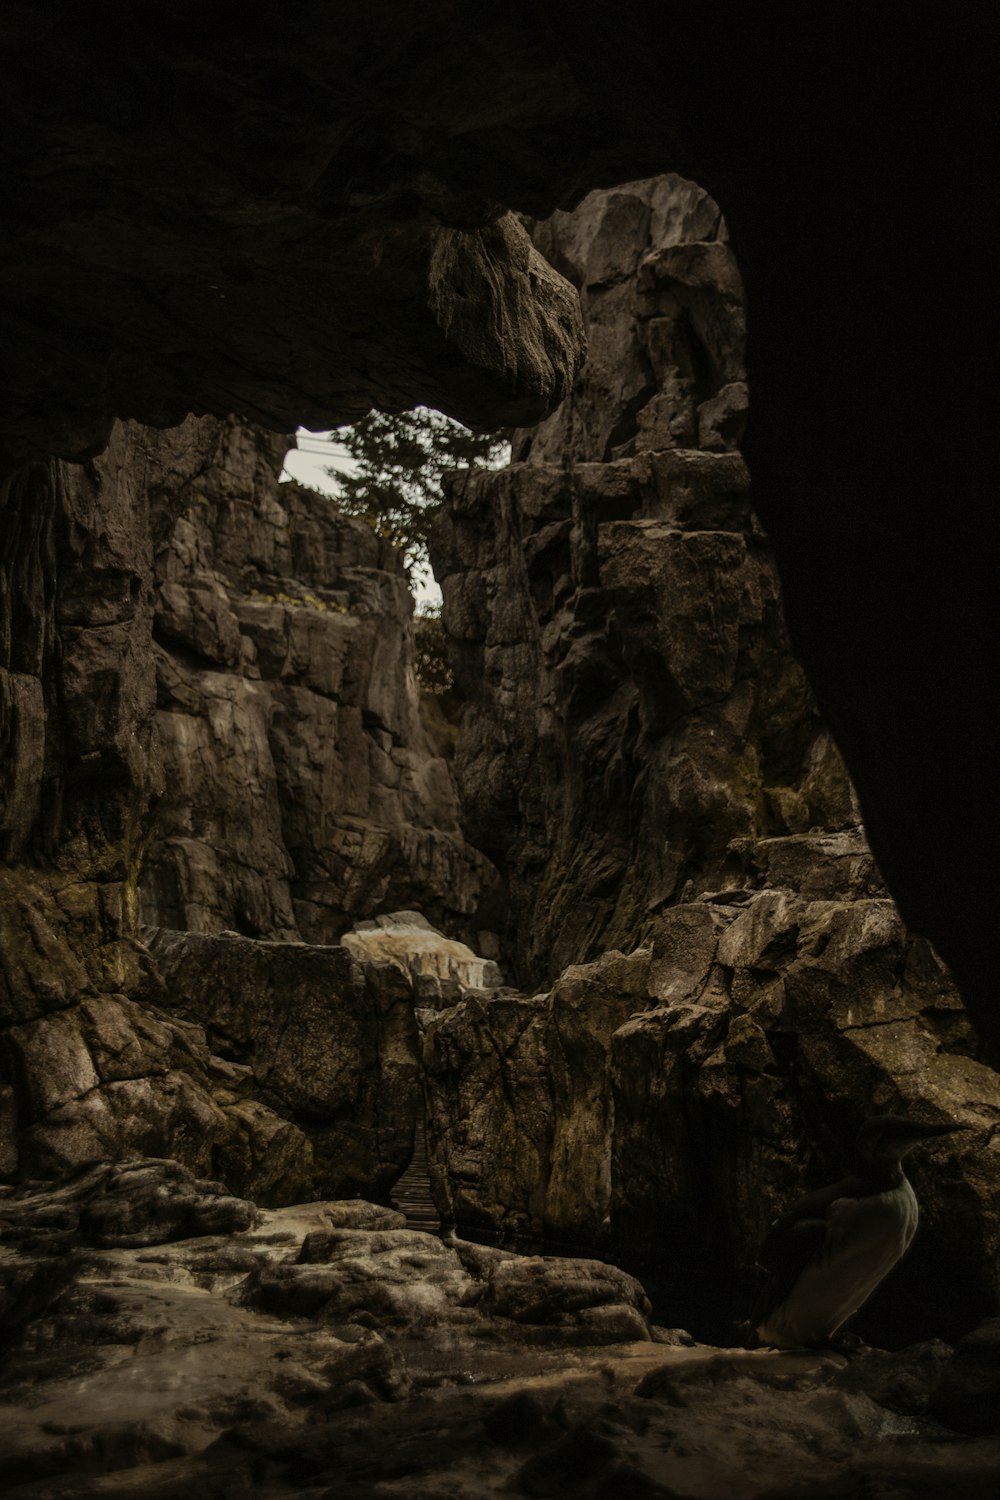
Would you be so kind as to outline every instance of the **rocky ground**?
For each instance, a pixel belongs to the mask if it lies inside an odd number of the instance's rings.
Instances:
[[[0,1199],[0,1294],[7,1341],[0,1381],[0,1450],[8,1495],[34,1500],[80,1497],[325,1497],[476,1500],[493,1495],[609,1500],[819,1495],[895,1500],[947,1491],[970,1499],[991,1494],[1000,1455],[1000,1323],[988,1324],[954,1349],[935,1340],[894,1354],[720,1350],[651,1324],[643,1287],[618,1269],[598,1261],[521,1256],[409,1230],[398,1213],[360,1200],[310,1203],[264,1211],[166,1161],[97,1166],[58,1187],[35,1184]]]

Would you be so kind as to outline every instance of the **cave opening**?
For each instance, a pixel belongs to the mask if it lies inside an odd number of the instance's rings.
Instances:
[[[409,8],[387,3],[230,14],[43,1],[4,12],[6,102],[0,514],[0,1257],[0,1449],[16,1495],[328,1494],[692,1495],[877,1489],[892,1472],[893,1498],[937,1488],[945,1447],[955,1493],[979,1494],[996,1468],[997,1083],[990,912],[993,641],[991,248],[997,233],[991,57],[973,13],[802,12],[753,34],[742,8],[596,4]],[[852,1142],[870,1115],[963,1124],[907,1157],[921,1232],[855,1323],[882,1352],[736,1350],[756,1255],[775,1211],[855,1170]],[[428,540],[441,611],[414,616],[406,564],[389,537],[290,469],[291,437],[326,468],[331,433],[419,405],[511,439],[511,460],[449,474]],[[883,1158],[863,1180],[893,1194],[878,1270],[913,1231],[915,1208]]]

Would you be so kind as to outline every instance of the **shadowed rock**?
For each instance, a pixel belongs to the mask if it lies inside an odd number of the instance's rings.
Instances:
[[[0,1458],[11,1497],[152,1495],[169,1500],[202,1490],[226,1500],[252,1493],[285,1500],[312,1488],[356,1497],[520,1494],[592,1500],[736,1493],[755,1497],[838,1482],[883,1500],[930,1492],[932,1480],[971,1500],[996,1475],[997,1437],[963,1435],[926,1417],[926,1407],[968,1361],[968,1347],[922,1346],[893,1355],[771,1354],[712,1349],[648,1326],[642,1289],[617,1268],[581,1259],[524,1258],[458,1241],[454,1245],[395,1226],[386,1211],[362,1202],[315,1202],[259,1213],[164,1161],[101,1167],[72,1185],[0,1196],[0,1286],[48,1272],[51,1291],[44,1318],[23,1329],[5,1319],[8,1357],[0,1367]],[[84,1223],[86,1207],[114,1201],[121,1217],[103,1219],[98,1247]],[[53,1222],[62,1222],[60,1254],[50,1254]]]

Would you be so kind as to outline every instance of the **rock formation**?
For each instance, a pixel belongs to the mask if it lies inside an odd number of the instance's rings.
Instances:
[[[68,1160],[123,1153],[131,1142],[148,1141],[172,1115],[196,1120],[198,1087],[183,1070],[191,1048],[138,1011],[150,970],[136,941],[135,882],[146,810],[161,778],[154,734],[155,680],[152,653],[151,544],[139,456],[123,426],[100,459],[81,467],[41,461],[7,477],[2,490],[6,542],[2,604],[4,743],[2,953],[2,1154],[5,1173],[46,1174]],[[136,1063],[150,1043],[142,1035],[149,1026],[156,1032],[154,1080]]]
[[[988,1494],[1000,1459],[997,1323],[986,1324],[954,1348],[935,1340],[891,1356],[721,1351],[697,1345],[684,1332],[651,1326],[643,1288],[617,1268],[586,1259],[525,1258],[407,1230],[396,1213],[359,1200],[308,1203],[265,1212],[164,1161],[97,1168],[57,1190],[34,1187],[0,1198],[0,1313],[14,1308],[0,1380],[5,1495],[35,1500],[95,1495],[176,1500],[192,1493],[284,1500],[309,1492],[350,1498],[525,1495],[580,1500],[831,1493],[870,1495],[881,1500],[941,1492],[970,1497]]]
[[[167,435],[124,424],[103,456],[85,466],[39,462],[7,482],[2,692],[6,727],[0,1028],[0,1169],[5,1177],[49,1175],[78,1164],[139,1154],[170,1156],[268,1204],[321,1190],[385,1192],[409,1160],[416,1116],[416,1038],[411,987],[390,971],[360,973],[344,951],[300,943],[303,936],[324,943],[395,896],[473,927],[480,884],[492,874],[460,837],[448,768],[427,746],[413,675],[412,608],[397,559],[360,523],[339,521],[326,502],[276,482],[284,443],[244,423],[197,418]],[[148,922],[192,931],[158,943],[160,972],[138,940],[140,903]],[[226,927],[286,941],[258,945]],[[219,976],[236,1009],[219,1008]]]
[[[857,841],[845,835],[765,840],[758,853],[774,862],[762,889],[676,906],[657,920],[650,946],[568,969],[548,995],[471,996],[428,1022],[422,1047],[430,1103],[429,1142],[444,1217],[516,1245],[537,1241],[595,1247],[670,1288],[667,1305],[685,1309],[697,1332],[724,1337],[726,1318],[747,1315],[756,1250],[772,1218],[806,1192],[852,1171],[852,1139],[865,1117],[881,1111],[966,1123],[971,1133],[909,1165],[924,1217],[915,1248],[856,1324],[873,1341],[962,1333],[1000,1302],[1000,1230],[995,1209],[1000,1078],[975,1058],[976,1041],[950,978],[925,941],[907,934],[891,901],[850,892],[839,864],[858,861]],[[801,891],[797,861],[820,854],[837,894]]]
[[[176,424],[189,409],[320,428],[379,400],[392,409],[422,400],[481,423],[535,420],[565,393],[581,349],[573,301],[502,206],[543,216],[598,186],[674,169],[708,186],[725,209],[752,308],[750,380],[755,402],[745,447],[780,570],[793,638],[859,791],[875,849],[908,922],[936,942],[996,1047],[990,895],[996,833],[968,789],[991,784],[995,737],[984,715],[997,674],[991,604],[995,571],[991,328],[996,190],[991,19],[978,8],[894,9],[884,24],[858,26],[849,7],[819,23],[810,8],[791,8],[758,29],[742,7],[629,0],[610,12],[604,0],[548,0],[530,8],[431,0],[416,13],[392,0],[337,8],[309,0],[276,24],[272,8],[249,0],[239,13],[154,0],[137,12],[107,3],[108,26],[57,0],[7,6],[2,22],[9,116],[0,168],[9,229],[4,255],[4,431],[11,460],[39,450],[80,456],[104,443],[115,415]],[[928,204],[961,204],[928,227]]]
[[[787,642],[774,563],[751,510],[747,475],[736,450],[746,398],[743,363],[745,321],[739,278],[718,208],[704,192],[675,178],[661,178],[591,195],[574,214],[558,214],[535,231],[540,245],[580,290],[591,353],[569,400],[545,423],[516,437],[511,467],[458,479],[432,543],[459,690],[468,698],[456,763],[470,837],[506,871],[515,926],[509,937],[518,971],[537,982],[608,947],[634,946],[649,932],[657,910],[682,897],[746,882],[751,847],[761,837],[858,824],[851,786]]]
[[[673,166],[706,183],[726,210],[750,307],[748,458],[799,654],[856,782],[876,852],[905,916],[950,962],[996,1062],[992,688],[996,680],[994,491],[995,81],[990,20],[974,8],[788,9],[762,28],[742,6],[548,0],[536,7],[369,4],[225,7],[13,2],[0,17],[5,76],[0,631],[0,1169],[7,1178],[51,1177],[69,1164],[163,1152],[228,1185],[182,1182],[183,1168],[100,1167],[74,1184],[10,1193],[0,1271],[20,1369],[6,1371],[7,1480],[41,1494],[226,1491],[299,1495],[322,1485],[367,1496],[447,1492],[664,1496],[759,1483],[765,1493],[992,1494],[996,1445],[953,1434],[996,1432],[996,1328],[835,1373],[829,1363],[605,1350],[574,1365],[566,1341],[645,1332],[645,1305],[623,1276],[415,1242],[377,1207],[308,1209],[256,1231],[236,1189],[267,1202],[316,1189],[315,1170],[388,1171],[406,1145],[406,1110],[382,1120],[380,1042],[405,1103],[414,1077],[403,1005],[367,1005],[330,949],[207,933],[166,940],[181,975],[186,947],[261,982],[225,1014],[192,982],[166,994],[138,941],[138,873],[163,775],[154,732],[153,608],[175,643],[176,718],[201,719],[188,690],[204,673],[252,682],[234,578],[214,551],[226,525],[193,526],[195,583],[166,575],[155,602],[140,432],[116,417],[172,426],[192,410],[285,428],[423,400],[483,424],[536,421],[568,391],[583,351],[575,299],[506,206],[542,217],[598,186]],[[790,1149],[807,1126],[824,1177],[870,1098],[966,1112],[981,1127],[958,1169],[945,1154],[918,1184],[928,1210],[921,1274],[946,1256],[969,1318],[996,1294],[994,1220],[983,1211],[998,1117],[993,1085],[931,952],[901,930],[853,828],[850,789],[786,653],[771,560],[747,511],[735,441],[745,396],[732,354],[733,268],[714,218],[649,262],[639,338],[612,424],[583,399],[518,452],[538,472],[587,439],[566,495],[509,479],[501,528],[483,544],[475,484],[456,513],[453,574],[481,569],[483,588],[455,591],[467,689],[490,648],[481,744],[466,747],[466,785],[479,783],[477,832],[511,881],[521,975],[592,956],[544,997],[470,999],[427,1023],[441,1179],[465,1213],[630,1240],[645,1256],[690,1254],[686,1214],[712,1211],[683,1142],[718,1145],[731,1169],[713,1242],[738,1254],[755,1184],[798,1187]],[[379,1019],[359,1052],[369,1085],[352,1144],[332,1079],[323,1116],[295,1068],[309,1042],[255,970],[272,947],[310,978],[329,965],[346,1015]],[[200,923],[293,934],[321,908],[300,825],[304,894],[259,871],[189,905]],[[539,1395],[539,1351],[498,1340],[497,1374],[469,1404],[469,1351],[537,1317],[554,1327],[553,1384]],[[271,645],[275,702],[314,662],[304,583]],[[154,914],[175,898],[190,804],[146,890]],[[487,1120],[458,1069],[469,1039],[495,1047]],[[588,291],[591,334],[630,293],[612,260]],[[548,662],[521,717],[497,689]],[[551,763],[588,769],[553,813]],[[526,580],[508,621],[489,592],[495,580]],[[326,1309],[343,1321],[329,1341],[295,1318]],[[390,1350],[356,1328],[402,1317]],[[755,1156],[746,1119],[779,1126]],[[698,581],[709,573],[725,606],[714,619]],[[612,609],[613,630],[594,633],[591,611]],[[593,1069],[586,1093],[562,1059]],[[226,1230],[211,1246],[174,1235]],[[425,1334],[440,1315],[443,1353]]]
[[[579,285],[592,353],[567,404],[533,432],[516,437],[514,465],[457,481],[435,540],[458,683],[467,696],[456,760],[470,831],[508,875],[515,925],[508,936],[520,969],[549,992],[470,997],[426,1026],[430,1153],[443,1217],[483,1232],[609,1248],[633,1268],[689,1282],[712,1278],[723,1302],[735,1266],[748,1273],[770,1218],[811,1186],[845,1174],[858,1125],[876,1111],[927,1111],[977,1127],[964,1146],[914,1170],[928,1219],[923,1236],[867,1325],[881,1338],[916,1330],[961,1332],[1000,1300],[1000,1232],[993,1202],[1000,1077],[977,1059],[979,1044],[949,974],[927,943],[906,932],[867,847],[849,780],[787,643],[769,547],[751,517],[745,471],[733,447],[744,402],[740,287],[717,208],[704,193],[676,179],[654,179],[598,193],[535,230],[550,259]]]
[[[359,963],[390,963],[412,978],[418,1002],[440,1004],[447,998],[459,1000],[463,990],[495,989],[503,984],[503,976],[497,964],[474,953],[467,945],[444,937],[419,912],[406,911],[382,915],[374,920],[360,922],[342,940],[343,946]]]
[[[366,525],[340,514],[328,500],[299,486],[277,483],[286,443],[244,423],[204,418],[144,439],[150,458],[145,480],[151,493],[155,580],[154,631],[159,709],[157,722],[166,780],[141,878],[142,917],[153,926],[332,944],[355,919],[407,905],[474,938],[480,897],[496,882],[487,862],[463,840],[449,768],[432,749],[422,719],[414,663],[412,603],[398,554]]]

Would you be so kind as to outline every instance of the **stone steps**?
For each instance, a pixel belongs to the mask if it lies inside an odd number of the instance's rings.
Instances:
[[[410,1163],[393,1188],[391,1198],[393,1206],[405,1214],[409,1228],[437,1234],[441,1233],[441,1222],[431,1194],[426,1136],[426,1118],[424,1106],[421,1100],[416,1121],[413,1156]]]

